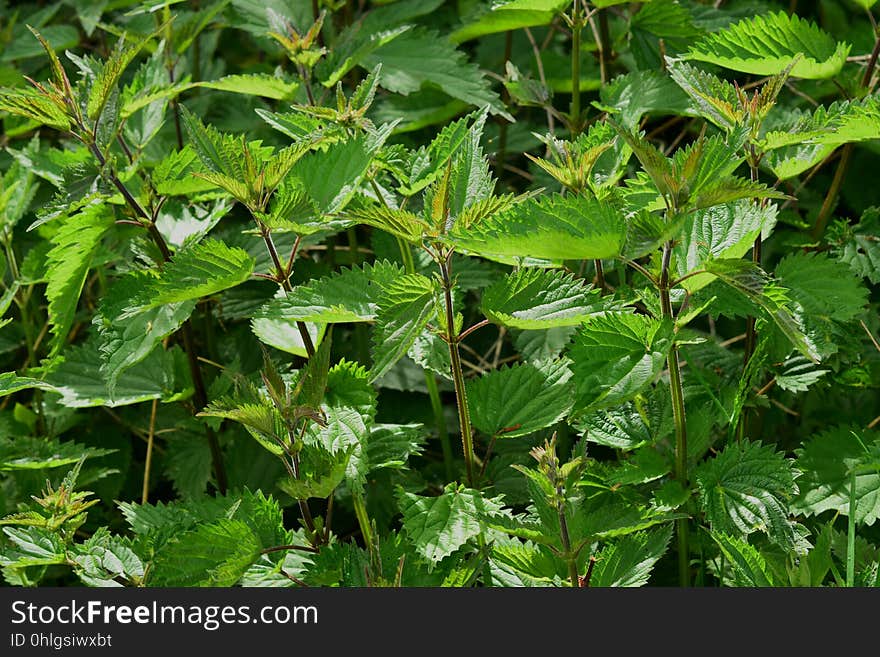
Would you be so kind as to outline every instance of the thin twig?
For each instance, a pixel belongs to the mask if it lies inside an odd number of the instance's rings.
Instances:
[[[545,75],[540,51],[530,29],[526,27],[524,31],[531,45],[535,59],[540,81],[544,88],[547,88],[547,83]],[[548,130],[550,134],[555,134],[555,123],[553,113],[547,108],[545,108],[547,116]]]
[[[152,460],[152,455],[154,444],[156,417],[157,417],[158,399],[154,399],[151,408],[151,412],[147,437],[147,448],[145,460],[141,504],[146,505],[148,502],[149,485]]]
[[[876,340],[874,336],[863,320],[860,320],[860,324],[868,335],[871,341],[877,350],[880,351],[880,343]]]

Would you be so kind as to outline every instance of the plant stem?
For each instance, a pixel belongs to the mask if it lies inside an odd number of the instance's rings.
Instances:
[[[286,267],[282,264],[278,253],[270,232],[267,228],[254,217],[254,219],[257,223],[275,269],[275,281],[287,292],[293,290],[289,280],[289,273]],[[309,360],[314,356],[315,350],[314,344],[304,322],[297,321],[296,325],[304,345]]]
[[[425,375],[426,385],[442,450],[447,480],[453,480],[454,459],[438,385],[436,377],[433,372],[426,370]],[[414,261],[410,247],[402,238],[397,238],[398,244],[406,273],[411,274],[415,273]]]
[[[154,446],[155,427],[158,404],[158,399],[154,399],[152,403],[151,410],[148,433],[147,449],[144,468],[141,504],[148,504],[149,483],[151,470],[153,448]]]
[[[301,517],[306,528],[309,533],[311,542],[316,542],[318,539],[315,534],[315,526],[313,517],[307,499],[298,499],[297,502],[300,512]],[[300,471],[298,454],[294,453],[291,457],[291,467],[294,479],[300,479]]]
[[[569,533],[563,504],[558,506],[558,518],[560,526],[560,537],[564,551],[564,555],[567,565],[570,584],[574,588],[579,588],[579,583],[576,556],[572,551]],[[562,495],[561,486],[557,486],[557,493]]]
[[[156,226],[152,218],[130,192],[112,168],[107,172],[112,183],[135,214],[142,222],[160,253],[164,263],[171,259],[171,253],[164,238]],[[193,396],[197,412],[208,405],[207,391],[195,350],[190,318],[186,319],[180,330],[194,389]],[[212,457],[212,463],[218,489],[221,494],[225,494],[227,489],[227,477],[221,449],[216,435],[210,427],[205,424],[205,431]],[[90,150],[99,163],[102,169],[106,166],[106,160],[97,145],[92,140],[88,145]]]
[[[495,160],[496,170],[496,177],[500,179],[501,175],[503,174],[506,157],[508,130],[508,122],[504,119],[500,117],[499,124],[499,138],[498,147]],[[512,46],[513,32],[509,29],[505,34],[505,48],[503,58],[503,66],[506,67],[506,63],[510,60],[512,53]],[[510,102],[510,97],[509,93],[505,87],[502,93],[502,101],[506,105]]]
[[[439,263],[443,283],[446,311],[447,335],[451,364],[451,371],[454,384],[466,470],[467,482],[472,488],[474,484],[474,465],[475,460],[468,405],[459,349],[458,337],[455,330],[455,323],[452,299],[452,283],[449,264],[452,256],[451,250]]]
[[[373,541],[372,528],[363,497],[359,492],[352,492],[352,501],[355,513],[365,546],[369,552],[373,551],[374,544]]]
[[[598,11],[599,35],[600,65],[600,77],[603,84],[608,82],[609,75],[611,48],[611,41],[607,9]]]
[[[850,476],[849,506],[848,513],[847,559],[846,564],[846,587],[854,587],[855,571],[855,555],[856,523],[855,515],[856,511],[856,468],[853,466]]]
[[[747,367],[755,350],[757,337],[755,329],[756,317],[749,315],[747,318],[746,335],[744,349],[743,369]],[[751,182],[758,182],[758,163],[754,145],[750,145],[750,155],[749,159],[750,175]],[[752,251],[752,261],[760,267],[762,258],[762,238],[760,232],[755,240]],[[745,437],[748,421],[748,413],[744,411],[740,416],[737,431],[738,442],[742,442]]]
[[[682,383],[678,356],[677,345],[673,344],[668,355],[667,362],[669,373],[676,446],[675,453],[675,477],[684,488],[688,485],[687,460],[687,443],[685,409]],[[688,526],[687,519],[677,519],[676,524],[678,549],[679,577],[680,586],[689,587],[689,565]],[[673,242],[666,242],[663,250],[661,276],[659,286],[663,316],[674,322],[669,285],[669,271]]]
[[[570,108],[570,121],[572,136],[576,136],[580,131],[580,117],[581,111],[580,100],[580,75],[581,33],[583,26],[583,19],[581,15],[581,5],[580,0],[575,0],[573,9],[572,22],[571,80],[572,88],[572,94]]]

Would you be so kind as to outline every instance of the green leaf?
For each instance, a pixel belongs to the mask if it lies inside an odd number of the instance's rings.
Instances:
[[[213,126],[204,124],[201,120],[184,106],[180,106],[181,117],[183,125],[192,144],[193,148],[205,167],[211,172],[224,175],[242,183],[246,182],[242,164],[243,157],[242,148],[242,141],[234,136],[221,133]]]
[[[330,361],[331,335],[328,333],[318,346],[313,356],[309,359],[297,380],[293,395],[293,401],[298,404],[313,409],[319,408],[324,396],[327,384]]]
[[[370,427],[370,433],[367,439],[366,452],[363,457],[368,465],[368,472],[380,469],[401,469],[406,467],[408,459],[411,455],[417,455],[423,451],[426,435],[422,424],[377,424]]]
[[[364,454],[364,445],[369,436],[368,423],[372,423],[372,416],[363,414],[354,408],[342,406],[326,408],[326,426],[319,427],[315,422],[311,424],[307,433],[306,442],[318,446],[327,453],[351,452],[344,473],[349,485],[357,489],[362,489],[368,472],[368,466]]]
[[[733,568],[735,575],[741,586],[756,587],[770,587],[775,586],[774,577],[764,558],[755,547],[751,546],[743,539],[722,533],[711,532],[711,537],[718,545],[725,559]]]
[[[480,131],[485,120],[485,111],[479,110],[450,123],[442,128],[430,144],[408,153],[408,157],[402,166],[402,172],[404,179],[401,184],[400,191],[404,196],[412,196],[432,183],[445,169],[446,165],[480,123]]]
[[[821,253],[796,252],[788,255],[780,261],[775,270],[775,274],[780,283],[789,289],[789,297],[800,304],[805,311],[806,317],[820,316],[843,322],[853,319],[862,313],[868,301],[869,291],[855,275],[851,272],[846,264]]]
[[[258,318],[251,321],[251,330],[263,343],[285,352],[304,357],[308,356],[297,321],[265,319]],[[316,345],[320,343],[324,336],[327,325],[323,324],[306,323],[306,327],[312,341]],[[285,294],[280,287],[278,293],[279,298]]]
[[[228,75],[216,80],[199,82],[192,85],[212,89],[253,96],[258,96],[278,100],[291,100],[294,96],[299,84],[293,81],[289,82],[275,76],[263,73]]]
[[[865,211],[860,219],[859,223],[853,226],[847,220],[840,220],[831,225],[828,232],[828,239],[832,247],[832,251],[843,262],[847,263],[852,271],[874,284],[880,283],[880,209],[873,207]]]
[[[555,327],[578,325],[591,316],[606,311],[611,305],[603,301],[599,290],[572,274],[557,270],[548,270],[521,268],[509,274],[486,289],[483,294],[481,308],[484,315],[494,323],[513,328],[528,329],[545,329]]]
[[[368,369],[355,362],[342,359],[331,368],[327,374],[326,391],[324,397],[324,402],[327,406],[337,408],[347,407],[354,409],[361,415],[369,419],[370,424],[376,415],[377,395],[376,389],[371,385]]]
[[[553,554],[545,547],[528,541],[523,542],[511,537],[498,536],[494,539],[492,545],[492,565],[510,568],[518,574],[524,574],[528,576],[530,583],[526,584],[521,581],[510,585],[505,580],[502,585],[523,586],[529,586],[552,585],[557,576],[557,563]],[[493,585],[497,585],[498,575],[493,570]]]
[[[592,318],[576,336],[570,353],[576,388],[576,410],[587,410],[616,405],[631,399],[654,381],[665,366],[667,353],[672,344],[672,323],[641,315],[622,313],[610,313],[605,316]]]
[[[198,414],[204,417],[212,417],[228,419],[242,424],[251,436],[268,451],[277,456],[284,454],[284,447],[288,442],[289,438],[283,417],[271,400],[262,395],[254,385],[242,379],[237,379],[234,394],[223,396],[213,401]]]
[[[706,36],[692,46],[687,55],[688,59],[707,62],[745,73],[760,75],[774,75],[783,71],[798,54],[803,55],[790,72],[793,77],[812,79],[830,78],[837,74],[845,62],[850,50],[849,44],[836,42],[833,37],[805,19],[781,12],[760,15],[739,21],[720,31]]]
[[[360,184],[375,153],[381,146],[387,134],[383,132],[378,139],[371,139],[367,136],[356,137],[343,142],[331,145],[325,149],[316,151],[305,156],[298,161],[292,173],[298,178],[322,212],[331,213],[341,211],[352,197]]]
[[[3,527],[3,532],[8,540],[12,543],[12,547],[0,551],[0,565],[7,567],[24,567],[38,565],[64,564],[66,560],[65,550],[60,534],[36,527]]]
[[[56,439],[48,439],[21,436],[14,439],[0,438],[0,471],[31,470],[40,470],[72,465],[76,464],[82,458],[100,457],[112,453],[117,450],[87,447],[72,441],[61,442]]]
[[[318,446],[305,445],[300,453],[300,466],[299,477],[295,479],[287,477],[279,482],[279,487],[293,498],[297,500],[305,500],[311,498],[325,499],[331,496],[336,488],[344,481],[349,461],[356,446],[352,445],[344,449],[332,452]]]
[[[346,27],[344,31],[339,34],[338,39],[328,54],[326,59],[319,63],[316,70],[325,87],[332,88],[343,79],[345,75],[377,49],[389,43],[412,28],[414,25],[389,26],[385,29],[372,31],[368,14],[365,20],[357,21]]]
[[[162,26],[145,37],[126,47],[125,37],[119,39],[111,55],[101,66],[90,89],[86,108],[88,118],[94,121],[98,119],[113,94],[117,89],[117,85],[127,67],[150,40],[166,27]]]
[[[49,302],[48,311],[52,335],[51,344],[51,355],[57,355],[63,347],[71,328],[81,292],[93,258],[100,244],[101,237],[113,226],[112,215],[106,211],[106,206],[94,205],[82,212],[68,218],[51,239],[53,246],[47,254],[46,265],[46,296]]]
[[[681,59],[667,58],[670,73],[673,79],[692,100],[702,116],[726,131],[730,131],[743,121],[745,113],[741,107],[736,88],[733,84],[685,63]]]
[[[379,301],[389,285],[405,274],[401,266],[387,261],[380,262],[344,269],[337,273],[296,287],[283,297],[276,297],[263,306],[255,316],[260,318],[292,320],[327,323],[361,322],[375,320]]]
[[[680,277],[698,270],[710,258],[741,258],[750,250],[759,235],[767,238],[776,223],[777,210],[775,205],[769,204],[763,208],[753,203],[740,201],[700,210],[687,214],[683,228],[683,238],[675,243],[673,250],[675,270]],[[697,274],[682,282],[682,287],[692,293],[711,282],[714,277],[709,274]]]
[[[688,97],[670,77],[657,71],[641,70],[618,76],[600,88],[601,106],[613,111],[623,125],[630,130],[635,130],[643,117],[647,114],[666,114],[687,115],[693,113]]]
[[[76,574],[85,585],[99,587],[121,587],[120,579],[134,584],[139,584],[145,572],[144,563],[134,550],[129,539],[113,535],[105,528],[101,528],[81,544],[75,544],[72,558]]]
[[[0,398],[24,390],[36,388],[43,390],[54,390],[54,386],[44,381],[29,377],[20,377],[14,372],[5,372],[0,374]]]
[[[716,259],[707,261],[705,269],[727,285],[734,289],[764,311],[791,343],[805,356],[814,362],[819,362],[820,355],[815,344],[804,333],[803,329],[787,306],[788,300],[784,289],[772,283],[767,276],[755,263],[736,259]]]
[[[212,457],[210,448],[201,431],[202,426],[194,425],[197,433],[178,430],[168,437],[165,444],[165,473],[172,483],[174,489],[180,498],[187,500],[197,498],[205,494],[207,487],[212,475]]]
[[[471,420],[475,428],[488,435],[509,438],[523,436],[553,425],[566,416],[573,403],[572,376],[563,358],[552,362],[531,364],[522,363],[492,371],[467,382],[466,389],[471,411]]]
[[[813,363],[801,356],[795,356],[786,360],[776,371],[775,378],[777,387],[790,392],[804,392],[822,377],[830,371],[826,369],[820,369]]]
[[[779,282],[787,288],[786,294],[790,298],[797,317],[809,339],[823,359],[837,352],[847,329],[846,324],[863,313],[868,300],[868,290],[846,264],[825,254],[800,252],[791,254],[782,259],[775,269]]]
[[[672,525],[666,527],[644,532],[640,532],[623,537],[600,551],[590,581],[590,587],[641,587],[647,583],[653,568],[666,551],[672,534]]]
[[[578,419],[578,428],[583,430],[586,440],[617,449],[632,450],[652,442],[662,418],[654,404],[645,409],[633,402],[626,402],[616,407],[587,414]]]
[[[488,81],[476,65],[467,61],[464,54],[433,30],[420,27],[408,31],[370,54],[363,63],[369,70],[378,64],[382,65],[381,85],[390,91],[405,95],[416,92],[429,85],[437,87],[451,97],[481,108],[488,105],[491,112],[512,120],[496,93],[492,91]]]
[[[793,504],[793,508],[810,515],[816,515],[831,510],[846,516],[850,516],[850,485],[852,472],[856,471],[855,519],[858,524],[873,525],[880,517],[880,433],[853,427],[841,426],[819,433],[805,442],[802,448],[797,450],[797,466],[804,472],[799,481],[800,492]]]
[[[701,504],[713,531],[736,536],[746,536],[756,531],[763,531],[775,542],[787,549],[794,549],[795,536],[788,509],[790,500],[798,491],[791,462],[769,445],[765,446],[758,441],[730,445],[712,459],[701,464],[693,474],[700,492]]]
[[[103,364],[97,340],[91,339],[82,346],[69,346],[64,353],[63,362],[46,378],[46,382],[53,386],[53,391],[61,394],[60,404],[74,408],[100,406],[116,407],[149,400],[170,398],[175,395],[175,376],[174,351],[155,350],[136,367],[128,370],[118,377],[115,390],[111,393],[108,382],[101,370]]]
[[[215,294],[248,280],[254,268],[255,261],[245,250],[235,247],[230,247],[220,241],[209,238],[180,250],[151,281],[147,282],[142,292],[125,311],[123,318],[163,305],[188,301]]]
[[[237,583],[247,569],[259,558],[262,545],[259,538],[247,524],[240,520],[221,519],[209,524],[205,524],[192,531],[184,533],[167,544],[156,556],[149,581],[151,586],[206,586],[229,587]]]
[[[463,25],[449,35],[449,39],[456,44],[489,34],[530,27],[547,25],[570,4],[572,0],[511,0],[480,7],[471,15],[464,16]]]
[[[457,226],[451,236],[455,245],[472,253],[493,259],[505,260],[526,257],[556,260],[575,259],[600,259],[613,258],[619,254],[626,238],[626,223],[622,213],[610,204],[589,197],[555,195],[550,197],[532,198],[467,228]]]
[[[68,130],[71,124],[63,107],[34,90],[26,89],[13,89],[2,87],[0,91],[0,110],[35,121],[39,124],[44,125],[63,131]]]
[[[379,206],[378,207],[360,208],[346,213],[346,217],[358,223],[369,225],[415,244],[421,244],[422,238],[431,231],[431,227],[424,219],[409,211]]]
[[[500,513],[502,509],[500,498],[486,498],[478,491],[453,484],[447,485],[442,494],[435,497],[425,497],[405,492],[401,487],[397,489],[398,504],[403,515],[403,524],[408,537],[420,555],[434,563],[455,552],[469,540],[479,535],[484,530],[480,518]]]
[[[418,274],[411,274],[399,278],[387,287],[384,295],[379,299],[373,338],[373,365],[370,378],[375,381],[390,369],[392,365],[404,355],[419,334],[423,331],[435,308],[435,285],[430,279]]]
[[[132,299],[137,299],[141,292],[146,277],[133,273],[116,281],[102,300],[98,315],[92,320],[99,328],[101,338],[100,351],[104,360],[100,370],[108,379],[108,388],[113,395],[120,375],[146,358],[163,339],[176,331],[191,314],[195,306],[195,300],[163,305],[126,318],[121,318]]]

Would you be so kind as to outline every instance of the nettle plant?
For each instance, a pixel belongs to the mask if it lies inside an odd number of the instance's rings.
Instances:
[[[876,407],[880,353],[868,287],[880,282],[877,209],[867,210],[859,221],[831,220],[856,143],[880,139],[880,101],[874,91],[878,45],[846,77],[849,98],[804,109],[797,83],[816,84],[845,72],[850,48],[809,22],[780,12],[743,19],[708,17],[670,0],[635,6],[576,2],[503,2],[467,14],[445,42],[430,21],[440,2],[400,2],[354,15],[353,2],[257,11],[246,1],[171,16],[171,3],[131,12],[125,30],[100,25],[116,42],[101,59],[68,51],[64,62],[44,35],[65,33],[40,15],[33,32],[49,63],[47,81],[28,65],[28,84],[3,89],[8,159],[0,190],[5,351],[25,356],[0,377],[0,464],[5,542],[0,550],[4,578],[16,586],[74,580],[97,586],[638,586],[646,584],[780,586],[877,585],[880,564],[875,523],[880,513],[880,433],[841,413],[799,427],[793,407],[816,390],[840,403],[850,394]],[[275,71],[225,75],[216,60],[222,13],[229,10],[279,63]],[[453,44],[497,36],[505,38],[504,100]],[[597,101],[581,105],[586,27],[594,28]],[[815,197],[810,180],[839,152],[828,194]],[[553,87],[572,96],[568,113],[554,107]],[[731,82],[721,69],[762,77],[751,83]],[[512,49],[514,33],[527,36],[524,58]],[[422,143],[407,136],[442,122]],[[673,117],[652,131],[647,121],[657,114]],[[794,209],[807,196],[809,225]],[[248,99],[241,111],[222,92]],[[509,183],[511,167],[531,184]],[[531,33],[549,24],[542,46]]]

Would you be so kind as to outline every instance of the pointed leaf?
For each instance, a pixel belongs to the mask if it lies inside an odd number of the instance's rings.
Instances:
[[[619,254],[626,236],[626,223],[622,213],[611,205],[587,196],[556,196],[530,199],[468,228],[456,227],[451,236],[456,246],[476,254],[493,259],[518,258],[544,258],[553,260],[613,258]]]
[[[513,272],[489,287],[483,292],[481,309],[488,319],[497,324],[519,329],[543,329],[555,327],[578,325],[592,315],[600,314],[613,307],[611,303],[603,302],[600,292],[584,281],[562,271],[523,268]]]
[[[399,487],[397,493],[398,503],[403,515],[403,524],[409,539],[420,554],[431,562],[436,563],[459,549],[469,540],[479,535],[484,530],[480,517],[500,513],[501,507],[500,498],[485,498],[480,492],[450,483],[438,497],[425,497],[408,493]]]
[[[255,317],[328,323],[361,322],[375,320],[379,301],[388,286],[404,275],[404,271],[399,265],[381,261],[372,265],[367,263],[360,267],[347,268],[335,274],[296,287],[283,297],[276,297],[262,307]]]
[[[672,534],[672,525],[668,527],[637,533],[624,537],[604,548],[600,552],[590,580],[590,587],[639,587],[647,584],[652,569],[666,551]]]
[[[880,433],[852,427],[841,426],[820,433],[806,441],[803,447],[797,450],[797,465],[804,473],[799,481],[800,492],[793,505],[797,510],[814,516],[829,510],[848,516],[854,511],[850,507],[851,473],[856,472],[855,499],[855,521],[860,524],[873,525],[880,517]]]
[[[576,336],[570,354],[576,385],[576,409],[588,410],[605,406],[612,406],[631,399],[655,380],[665,366],[667,353],[672,343],[672,323],[641,315],[622,313],[610,313],[604,316],[592,318]]]
[[[743,586],[756,587],[770,587],[775,585],[772,573],[765,560],[758,550],[742,539],[722,533],[711,532],[711,537],[718,545],[727,562],[731,564],[737,579],[741,581]]]
[[[373,341],[373,367],[371,373],[372,380],[378,379],[398,360],[404,355],[419,334],[423,331],[435,308],[435,285],[431,280],[418,274],[412,274],[401,277],[387,287],[384,295],[379,299]]]
[[[145,285],[141,293],[124,312],[123,318],[161,305],[188,301],[217,293],[246,281],[253,271],[255,261],[245,250],[235,247],[230,247],[220,241],[209,238],[181,250],[167,263],[161,272]]]
[[[573,403],[573,387],[571,383],[571,373],[564,358],[555,361],[537,364],[522,363],[490,372],[467,382],[466,388],[473,426],[487,435],[503,438],[512,438],[526,435],[553,425],[565,417]]]
[[[48,312],[52,335],[51,350],[52,355],[59,353],[65,342],[71,327],[85,280],[102,237],[113,224],[113,219],[104,206],[96,205],[67,219],[51,240],[53,245],[46,258],[46,295],[49,302]]]
[[[790,72],[793,77],[816,79],[832,77],[840,71],[850,51],[849,44],[836,42],[833,37],[807,20],[780,11],[741,20],[718,32],[708,35],[692,46],[687,55],[688,59],[707,62],[742,72],[758,75],[774,75],[784,70],[798,54],[804,55]]]
[[[789,502],[798,491],[791,463],[769,445],[765,446],[758,442],[729,445],[714,458],[701,464],[694,474],[700,493],[701,504],[713,531],[736,536],[746,536],[756,531],[763,531],[775,542],[787,549],[792,549],[796,541],[788,509]]]

